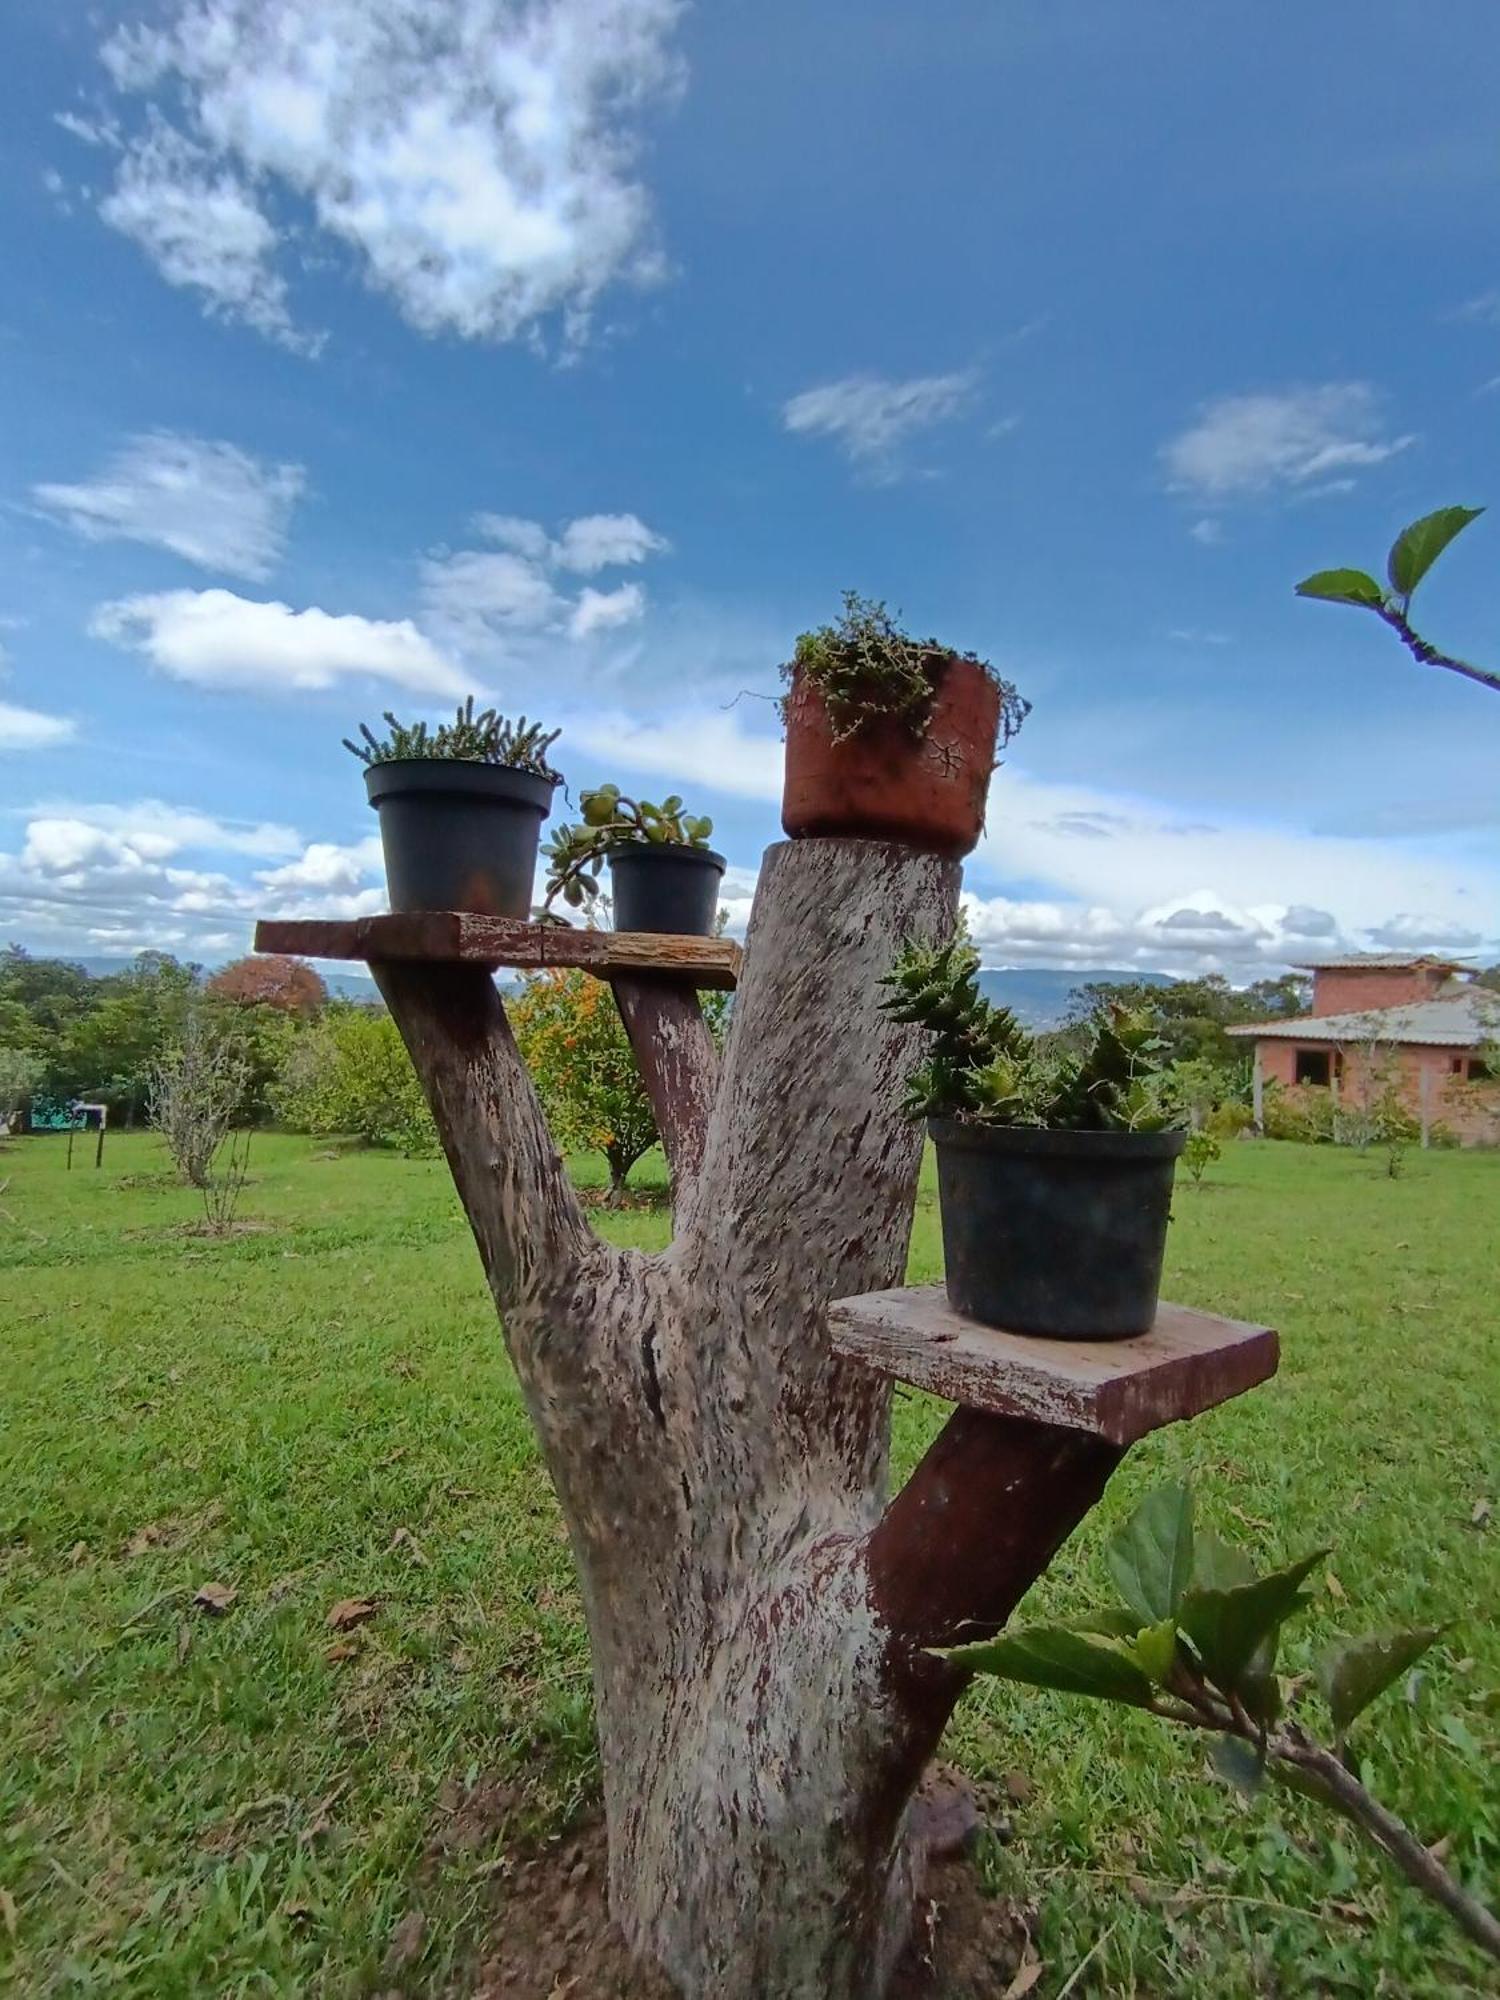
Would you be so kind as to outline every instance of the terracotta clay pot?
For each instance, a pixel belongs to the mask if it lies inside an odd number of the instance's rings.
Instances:
[[[875,719],[837,743],[822,696],[799,675],[794,679],[785,704],[786,752],[782,824],[789,837],[850,836],[891,840],[949,857],[966,856],[978,842],[994,763],[1002,690],[980,664],[950,655],[940,670],[928,725],[920,737],[898,718]]]

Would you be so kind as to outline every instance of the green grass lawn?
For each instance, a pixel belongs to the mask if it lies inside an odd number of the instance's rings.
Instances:
[[[0,1303],[0,1990],[138,1995],[436,1993],[461,1976],[479,1927],[501,1919],[505,1845],[586,1805],[595,1784],[585,1636],[560,1526],[444,1166],[279,1137],[257,1138],[243,1214],[263,1227],[223,1243],[190,1234],[196,1198],[170,1184],[154,1140],[110,1136],[104,1169],[64,1171],[60,1138],[0,1147]],[[1027,1609],[1069,1615],[1095,1598],[1103,1538],[1153,1480],[1190,1472],[1205,1516],[1273,1559],[1334,1543],[1315,1609],[1287,1646],[1296,1669],[1335,1631],[1456,1617],[1417,1688],[1388,1696],[1363,1727],[1368,1779],[1493,1902],[1500,1894],[1500,1644],[1497,1640],[1500,1156],[1415,1155],[1401,1181],[1353,1154],[1261,1144],[1234,1147],[1202,1191],[1179,1190],[1168,1294],[1283,1330],[1283,1373],[1269,1388],[1140,1446]],[[1014,1840],[983,1857],[996,1889],[1038,1905],[1044,2000],[1100,1945],[1071,1992],[1150,1995],[1455,1994],[1489,1992],[1486,1969],[1445,1923],[1313,1806],[1279,1795],[1248,1806],[1205,1775],[1203,1746],[1125,1712],[992,1686],[968,1700],[949,1742],[974,1773],[1012,1781]],[[437,1809],[484,1775],[509,1780],[516,1809],[486,1841],[434,1854]],[[397,1979],[382,1967],[393,1926],[416,1906],[427,1915],[424,1956]],[[904,1472],[942,1418],[936,1404],[901,1400],[896,1449]],[[910,1275],[938,1275],[937,1216],[925,1181]],[[619,1240],[660,1244],[668,1219],[643,1209],[607,1221]],[[325,1622],[338,1599],[376,1598],[374,1619],[342,1636]],[[238,1592],[219,1618],[191,1605],[206,1581]]]

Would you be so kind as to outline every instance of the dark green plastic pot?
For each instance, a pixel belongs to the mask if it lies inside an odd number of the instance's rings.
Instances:
[[[1186,1143],[1183,1132],[1094,1132],[992,1127],[935,1119],[928,1126],[935,1145],[948,1300],[956,1312],[1010,1331],[1069,1340],[1110,1340],[1134,1337],[1149,1330],[1156,1318],[1176,1159]]]
[[[609,849],[614,928],[618,931],[665,933],[712,937],[717,919],[720,886],[726,863],[724,857],[710,850],[673,843],[630,842]]]
[[[528,771],[457,760],[409,759],[368,765],[365,777],[369,802],[378,812],[391,910],[457,910],[525,921],[530,917],[541,826],[553,804],[553,782]]]

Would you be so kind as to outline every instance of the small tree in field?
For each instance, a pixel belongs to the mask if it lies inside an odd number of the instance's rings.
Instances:
[[[16,1114],[23,1111],[36,1091],[40,1089],[44,1074],[44,1065],[39,1057],[19,1048],[0,1048],[0,1132],[6,1131]]]
[[[394,1023],[380,1009],[335,1001],[290,1043],[270,1095],[273,1111],[291,1129],[321,1135],[353,1136],[370,1144],[395,1146],[411,1157],[436,1150],[436,1131],[419,1083]]]
[[[151,1122],[162,1135],[180,1175],[201,1190],[209,1186],[213,1159],[228,1131],[250,1081],[250,1067],[236,1041],[212,1023],[200,1007],[189,1014],[180,1040],[165,1049],[150,1067],[148,1087],[148,1110]]]
[[[611,1204],[621,1199],[631,1167],[658,1141],[655,1117],[613,997],[604,984],[582,969],[557,969],[530,977],[507,1009],[516,1040],[559,1142],[570,1150],[597,1150],[603,1154],[609,1167]]]

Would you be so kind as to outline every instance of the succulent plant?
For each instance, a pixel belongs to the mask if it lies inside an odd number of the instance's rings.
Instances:
[[[581,908],[599,894],[598,876],[611,849],[642,843],[705,848],[714,828],[710,818],[685,814],[681,797],[672,794],[659,804],[629,798],[611,783],[580,793],[581,822],[559,826],[542,851],[548,862],[547,895],[542,911],[547,915],[557,895],[573,908]]]
[[[512,722],[491,707],[476,714],[472,695],[456,710],[455,719],[430,731],[426,723],[402,724],[389,709],[382,717],[391,733],[381,740],[365,724],[360,724],[361,743],[345,737],[344,745],[367,766],[406,760],[452,760],[528,771],[557,785],[562,776],[547,763],[545,754],[561,733],[557,729],[545,734],[540,724],[530,724],[524,716]]]

